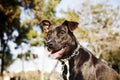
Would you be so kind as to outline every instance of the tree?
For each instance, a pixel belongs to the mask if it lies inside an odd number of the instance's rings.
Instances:
[[[77,37],[79,41],[84,41],[88,43],[89,43],[88,48],[96,57],[105,59],[107,62],[111,62],[112,66],[116,66],[118,67],[114,69],[118,69],[119,64],[120,60],[120,58],[117,56],[120,56],[120,41],[119,43],[120,37],[120,6],[119,6],[116,8],[114,8],[111,4],[103,3],[99,3],[93,4],[93,1],[91,0],[85,0],[81,5],[82,5],[80,10],[76,11],[72,10],[65,11],[67,12],[61,11],[68,17],[65,17],[69,20],[73,20],[79,22],[79,28],[78,28],[74,31],[76,36]],[[105,0],[106,3],[109,0]],[[113,46],[114,44],[114,48]]]
[[[81,28],[77,31],[82,31],[80,32],[82,33],[76,32],[80,34],[80,36],[78,36],[80,40],[83,40],[89,43],[90,43],[90,49],[94,54],[96,56],[99,58],[104,58],[106,61],[111,62],[112,65],[115,69],[118,69],[119,61],[120,63],[120,58],[117,56],[120,56],[119,52],[120,52],[119,48],[120,46],[120,41],[119,43],[120,38],[120,34],[118,30],[120,29],[120,23],[119,25],[120,19],[120,11],[119,13],[120,6],[116,7],[118,8],[113,8],[112,5],[108,4],[102,4],[98,3],[94,5],[92,5],[92,1],[91,0],[87,0],[82,4],[82,8],[79,13],[80,14],[78,14],[80,18],[79,17],[80,21],[79,19],[80,27]],[[113,66],[117,66],[117,68],[116,68]]]
[[[8,59],[7,57],[10,57],[9,60],[10,58],[11,60],[11,56],[9,52],[8,41],[11,40],[12,40],[13,36],[12,37],[12,33],[16,27],[16,29],[18,29],[20,24],[19,21],[20,16],[19,18],[20,12],[21,12],[16,3],[16,1],[12,0],[14,1],[1,0],[0,3],[0,38],[1,46],[0,44],[1,49],[0,50],[2,63],[1,61],[2,65],[1,63],[1,71],[2,73],[5,67],[5,62],[9,62],[10,63]]]
[[[0,3],[0,54],[2,62],[1,67],[1,74],[3,74],[4,69],[5,71],[6,64],[10,64],[12,60],[12,56],[10,52],[10,46],[8,46],[8,42],[11,41],[12,41],[17,44],[17,49],[23,42],[27,44],[29,43],[32,45],[30,46],[35,46],[39,44],[39,36],[33,28],[34,28],[34,26],[40,27],[39,25],[42,19],[47,19],[51,20],[54,24],[62,21],[64,19],[59,19],[55,17],[55,8],[60,1],[60,0],[55,1],[53,0],[48,0],[48,2],[45,2],[45,0],[13,0],[12,1],[6,0],[1,0]],[[34,14],[34,18],[29,20],[27,20],[20,22],[21,9],[19,8],[23,7],[25,11],[26,10],[30,10],[30,13]],[[19,34],[17,35],[13,35],[14,31],[15,31]],[[4,63],[7,62],[9,63]]]

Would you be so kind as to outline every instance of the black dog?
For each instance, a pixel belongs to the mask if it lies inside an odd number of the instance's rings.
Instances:
[[[49,51],[51,51],[50,57],[57,59],[61,61],[63,66],[64,66],[63,75],[64,80],[119,80],[117,72],[116,72],[105,64],[98,59],[93,55],[92,56],[91,52],[81,46],[76,39],[72,31],[76,28],[77,28],[78,24],[77,22],[67,21],[66,21],[61,25],[57,26],[49,25],[49,29],[47,33],[47,41],[46,45],[47,45]],[[69,65],[69,66],[66,66],[65,62],[68,61]],[[69,73],[69,78],[67,78],[67,74]],[[69,70],[67,70],[68,68],[69,67]]]

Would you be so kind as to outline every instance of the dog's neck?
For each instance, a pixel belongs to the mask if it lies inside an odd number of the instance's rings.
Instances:
[[[78,44],[77,47],[72,54],[73,55],[71,55],[64,59],[61,59],[59,60],[65,62],[68,61],[75,56],[79,54],[79,50],[81,46],[78,42]]]
[[[71,59],[74,59],[72,58],[79,54],[79,50],[81,47],[82,46],[78,43],[77,47],[72,54],[72,55],[64,59],[60,59],[61,64],[62,62],[62,66],[63,74],[62,72],[64,80],[69,80],[70,75],[68,74],[72,71],[69,72],[70,69],[68,68],[74,68],[72,67],[74,66],[71,67],[70,64],[72,65],[73,65],[73,63],[71,64],[71,61],[69,60],[72,60],[72,62],[74,61]]]

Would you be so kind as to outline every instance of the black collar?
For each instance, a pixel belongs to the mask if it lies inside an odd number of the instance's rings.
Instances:
[[[65,62],[68,61],[73,57],[79,54],[79,50],[81,47],[81,46],[78,42],[78,45],[76,49],[74,51],[72,55],[64,59],[60,59],[61,62]]]

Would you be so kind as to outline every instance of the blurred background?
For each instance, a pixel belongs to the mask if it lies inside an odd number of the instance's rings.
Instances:
[[[49,53],[44,45],[44,38],[42,35],[41,27],[40,26],[40,22],[45,19],[47,19],[52,22],[51,23],[55,25],[60,24],[66,20],[76,21],[79,22],[79,26],[74,32],[74,33],[81,45],[82,45],[91,51],[95,56],[103,61],[118,72],[120,75],[120,0],[0,0],[0,80],[62,80],[61,75],[61,65],[59,62],[48,57]]]

